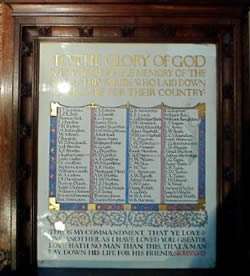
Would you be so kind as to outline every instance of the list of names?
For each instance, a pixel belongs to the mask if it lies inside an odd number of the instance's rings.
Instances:
[[[89,134],[90,124],[90,119],[88,110],[81,108],[58,108],[57,125],[57,176],[56,195],[57,201],[61,203],[66,202],[89,202],[89,171],[90,167],[89,158],[90,138]]]
[[[199,132],[200,118],[198,109],[164,108],[108,108],[100,107],[96,108],[82,107],[58,107],[57,120],[57,171],[56,198],[59,203],[71,203],[150,204],[184,204],[189,203],[194,204],[198,202],[199,180],[198,174],[199,170]]]

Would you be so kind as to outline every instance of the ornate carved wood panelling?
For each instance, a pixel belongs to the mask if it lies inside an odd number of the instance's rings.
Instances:
[[[223,176],[226,181],[233,182],[234,180],[234,171],[232,167],[225,167],[224,171]]]
[[[12,231],[17,234],[17,253],[12,259],[16,257],[17,267],[24,267],[36,263],[36,178],[37,156],[37,132],[38,98],[36,69],[33,65],[37,63],[37,54],[36,43],[39,38],[47,38],[53,41],[59,41],[63,37],[64,41],[73,37],[74,41],[80,40],[95,41],[106,39],[115,42],[145,40],[155,42],[155,41],[174,42],[216,43],[218,51],[218,90],[217,115],[218,191],[218,207],[219,211],[218,234],[219,247],[228,252],[239,249],[240,244],[230,247],[233,238],[235,245],[240,237],[240,231],[237,213],[239,202],[236,198],[240,188],[241,174],[241,106],[242,87],[240,86],[241,80],[241,44],[243,43],[240,30],[241,24],[240,20],[243,9],[234,6],[220,7],[202,6],[190,8],[190,6],[179,6],[175,9],[167,5],[117,5],[112,9],[104,4],[96,5],[82,5],[78,10],[74,4],[63,7],[67,13],[56,10],[56,6],[50,6],[58,16],[46,16],[52,9],[46,9],[47,5],[43,5],[40,12],[36,5],[23,5],[14,4],[12,13],[15,17],[16,28],[15,39],[15,62],[9,61],[15,73],[7,82],[5,86],[14,85],[13,96],[6,104],[10,109],[11,120],[16,133],[8,134],[14,149],[18,152],[17,156],[13,155],[12,170],[19,173],[12,180],[12,202],[18,202],[18,211],[16,216],[14,211],[12,217],[13,223],[17,219],[18,231],[12,222]],[[9,250],[2,249],[0,244],[0,266],[5,262],[9,263]],[[225,262],[225,252],[219,250],[219,264]],[[231,222],[234,221],[234,226],[230,225],[228,216],[224,218],[223,208],[227,209],[226,213],[230,215]],[[12,97],[12,88],[8,89],[9,93]],[[34,14],[40,16],[34,18]],[[226,231],[228,235],[222,235]],[[14,106],[9,106],[11,102]],[[23,189],[18,189],[19,185]]]
[[[77,29],[79,29],[79,36],[82,37],[93,37],[93,27],[89,26],[81,26]]]
[[[6,269],[6,266],[7,268],[10,264],[10,252],[5,250],[0,249],[0,272],[2,269]]]
[[[231,140],[233,135],[233,128],[231,124],[226,124],[224,127],[224,139],[227,140]]]
[[[202,30],[207,38],[214,39],[216,39],[218,35],[218,31],[217,31],[215,26],[212,26],[208,27],[202,28]]]
[[[22,165],[19,170],[19,181],[21,181],[21,182],[29,178],[31,174],[31,166],[29,165],[22,164]]]
[[[167,25],[162,24],[154,26],[155,30],[159,32],[163,37],[168,37],[172,38],[176,36],[177,31],[177,27],[172,25]]]
[[[29,41],[23,41],[22,44],[22,56],[27,57],[32,55],[33,51],[33,43]]]
[[[223,95],[225,100],[227,99],[232,100],[233,98],[233,89],[232,85],[225,85],[223,88]]]
[[[233,57],[233,52],[234,48],[233,43],[233,35],[232,31],[228,31],[230,32],[226,32],[223,39],[223,52],[225,56],[231,58],[229,57]]]
[[[134,37],[135,35],[136,27],[134,26],[122,26],[121,29],[121,36],[124,37]]]
[[[30,97],[32,94],[32,84],[28,83],[22,83],[21,86],[21,96],[24,97]]]
[[[52,34],[52,30],[50,26],[40,26],[42,27],[38,27],[38,33],[40,37],[50,37]]]
[[[31,127],[25,124],[21,124],[20,127],[20,138],[25,138],[30,137],[31,133]]]

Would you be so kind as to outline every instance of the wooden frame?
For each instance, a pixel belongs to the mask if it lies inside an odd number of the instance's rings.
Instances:
[[[37,157],[36,153],[37,143],[37,73],[33,71],[37,58],[36,40],[40,37],[48,37],[53,40],[83,38],[90,40],[134,41],[141,40],[160,40],[168,42],[212,42],[218,45],[218,87],[217,104],[218,116],[217,120],[218,168],[217,186],[218,190],[217,269],[225,269],[225,264],[239,265],[244,254],[242,247],[244,223],[242,214],[244,194],[242,162],[243,154],[243,131],[242,116],[243,108],[247,108],[245,101],[249,99],[247,73],[247,44],[244,40],[244,33],[247,29],[246,20],[248,1],[232,1],[232,6],[225,1],[208,1],[193,1],[188,6],[186,1],[179,1],[178,5],[172,6],[169,1],[158,1],[157,5],[148,1],[140,1],[133,5],[124,0],[118,6],[115,0],[109,2],[96,0],[94,4],[76,4],[69,5],[69,1],[51,1],[55,3],[41,5],[39,1],[17,1],[7,1],[3,6],[3,27],[4,31],[3,52],[5,62],[2,72],[2,91],[0,101],[1,119],[2,126],[0,132],[0,148],[1,156],[5,162],[0,166],[1,196],[0,222],[4,221],[0,234],[0,248],[5,257],[2,263],[6,269],[10,264],[12,269],[19,269],[36,267],[36,171]],[[249,122],[249,115],[244,111],[244,123]],[[196,272],[185,271],[189,274]]]

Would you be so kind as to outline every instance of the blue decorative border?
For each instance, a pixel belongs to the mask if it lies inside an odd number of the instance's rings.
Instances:
[[[207,211],[203,210],[201,211],[185,211],[181,212],[177,211],[151,212],[135,212],[137,211],[130,212],[122,211],[118,212],[114,211],[105,211],[83,212],[55,212],[50,214],[47,218],[50,224],[53,225],[57,222],[61,222],[68,225],[77,227],[98,226],[123,226],[130,225],[136,227],[146,226],[155,227],[163,227],[161,226],[177,228],[178,227],[201,227],[207,224],[208,220],[208,216]]]
[[[206,199],[205,198],[205,180],[206,174],[205,165],[206,154],[205,150],[206,140],[206,118],[207,117],[203,116],[201,118],[200,116],[199,135],[199,199],[202,198]]]
[[[78,211],[87,211],[88,209],[88,204],[84,203],[59,203],[60,205],[60,210],[69,211],[73,211],[71,210]]]
[[[50,119],[50,138],[49,157],[50,155],[49,164],[49,197],[56,197],[56,186],[57,176],[56,172],[57,156],[57,117],[53,116],[51,116]]]

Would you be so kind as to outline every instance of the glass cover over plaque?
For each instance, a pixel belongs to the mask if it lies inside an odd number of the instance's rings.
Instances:
[[[90,43],[40,42],[39,96],[38,171],[38,223],[37,252],[39,267],[155,268],[211,268],[215,266],[216,254],[216,94],[217,87],[216,72],[216,46],[212,44],[126,43]]]

